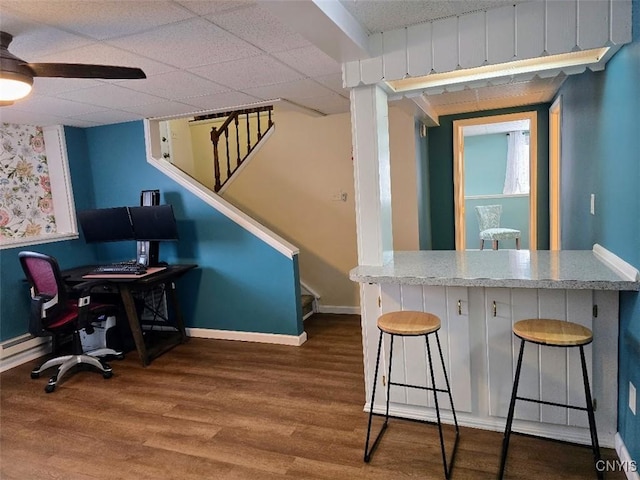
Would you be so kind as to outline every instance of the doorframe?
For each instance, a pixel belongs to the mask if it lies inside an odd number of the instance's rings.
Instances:
[[[455,246],[457,250],[466,250],[466,244],[465,208],[464,195],[464,127],[475,125],[479,125],[508,122],[520,120],[529,120],[530,130],[529,166],[530,170],[529,217],[529,250],[537,250],[537,159],[538,155],[537,150],[538,139],[537,116],[537,111],[526,111],[518,113],[488,116],[453,121],[453,139],[454,155],[453,159],[454,181]]]
[[[549,217],[550,239],[550,250],[561,250],[561,244],[561,145],[562,97],[558,96],[552,104],[549,110]]]

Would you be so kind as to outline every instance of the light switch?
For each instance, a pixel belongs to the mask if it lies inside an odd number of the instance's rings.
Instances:
[[[595,194],[592,193],[590,197],[590,213],[593,215],[595,215]]]
[[[636,412],[636,389],[633,383],[629,382],[629,408],[635,416]]]

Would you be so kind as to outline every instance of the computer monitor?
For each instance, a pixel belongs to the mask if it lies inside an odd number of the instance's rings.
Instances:
[[[178,232],[173,210],[171,205],[159,205],[155,206],[149,206],[129,207],[129,211],[134,231],[135,239],[139,241],[169,241],[178,240]]]
[[[135,240],[135,235],[127,207],[118,207],[114,208],[108,208],[87,210],[78,212],[77,216],[84,236],[87,243],[118,241],[127,240]]]

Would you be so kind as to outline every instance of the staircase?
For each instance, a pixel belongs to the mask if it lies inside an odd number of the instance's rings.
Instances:
[[[304,320],[314,313],[314,306],[315,296],[308,294],[301,294],[302,316]]]
[[[214,181],[214,191],[218,194],[240,168],[264,138],[274,125],[272,117],[273,105],[264,106],[227,112],[199,116],[193,117],[196,122],[227,118],[218,126],[212,126],[210,135],[213,151]]]

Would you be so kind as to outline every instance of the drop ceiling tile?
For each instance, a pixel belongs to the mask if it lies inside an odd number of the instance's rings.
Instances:
[[[327,55],[318,48],[314,46],[309,46],[272,54],[280,60],[298,71],[303,73],[308,76],[313,77],[337,73],[341,73],[341,64],[336,61]]]
[[[261,99],[251,96],[241,92],[233,91],[203,96],[183,100],[183,103],[188,103],[201,112],[227,110],[244,107],[260,101]]]
[[[246,93],[259,98],[266,99],[283,98],[292,101],[297,101],[313,97],[326,97],[334,93],[325,87],[310,79],[303,79],[290,82],[242,90]]]
[[[114,109],[82,115],[75,116],[71,118],[79,121],[90,122],[94,122],[101,125],[105,125],[119,123],[141,120],[139,115]]]
[[[261,55],[259,56],[242,59],[218,65],[212,65],[191,69],[190,71],[221,85],[238,90],[243,90],[249,88],[286,82],[302,78],[303,76],[275,59],[267,55]]]
[[[40,0],[2,0],[3,8],[7,7],[16,11],[28,14],[31,19],[40,22],[68,31],[76,32],[89,37],[100,40],[120,37],[151,29],[163,25],[187,19],[195,14],[168,1],[150,0],[90,1],[67,0],[44,1]]]
[[[88,104],[117,109],[123,107],[148,104],[156,103],[161,99],[156,96],[150,95],[114,85],[104,85],[85,89],[74,92],[69,92],[59,95],[60,98],[64,98],[71,99]]]
[[[5,123],[22,124],[43,126],[69,124],[64,121],[64,117],[54,115],[50,115],[42,112],[35,117],[33,112],[20,110],[13,106],[11,107],[3,107],[0,111],[0,122]]]
[[[218,0],[214,1],[208,0],[179,0],[175,2],[191,11],[201,16],[205,16],[216,13],[220,13],[235,10],[242,10],[255,5],[256,1],[244,0]]]
[[[195,107],[183,103],[171,101],[157,103],[130,107],[121,107],[121,110],[129,112],[137,115],[141,118],[149,118],[182,115],[193,113],[196,109]]]
[[[77,102],[68,99],[31,94],[26,100],[17,102],[13,105],[23,111],[35,112],[39,114],[62,116],[84,114],[98,111],[105,110],[107,106],[101,106]],[[2,107],[3,111],[7,107]]]
[[[175,71],[153,76],[138,82],[132,82],[127,84],[128,88],[171,100],[179,100],[179,99],[223,92],[230,90],[220,85],[187,72],[181,71]]]
[[[108,42],[112,45],[179,68],[188,68],[240,59],[260,54],[260,50],[203,19],[199,18],[165,26],[161,29],[157,29]]]
[[[333,73],[333,74],[317,76],[313,77],[314,80],[332,90],[333,91],[342,95],[349,96],[349,89],[343,87],[342,73]]]
[[[87,88],[103,85],[105,83],[98,80],[92,79],[61,78],[51,77],[35,77],[33,85],[32,92],[39,95],[54,96],[66,92],[71,92]]]
[[[350,111],[350,100],[338,94],[333,93],[327,96],[308,98],[303,100],[303,105],[309,108],[323,113],[328,115],[332,114],[345,113]]]
[[[209,20],[266,52],[277,52],[311,45],[303,36],[286,26],[276,17],[267,10],[257,5],[249,7],[216,14],[207,18]]]
[[[81,63],[123,66],[140,68],[149,76],[176,70],[176,68],[160,62],[152,60],[140,55],[135,54],[125,50],[101,43],[94,43],[82,47],[55,53],[43,56],[39,61],[46,62]]]

